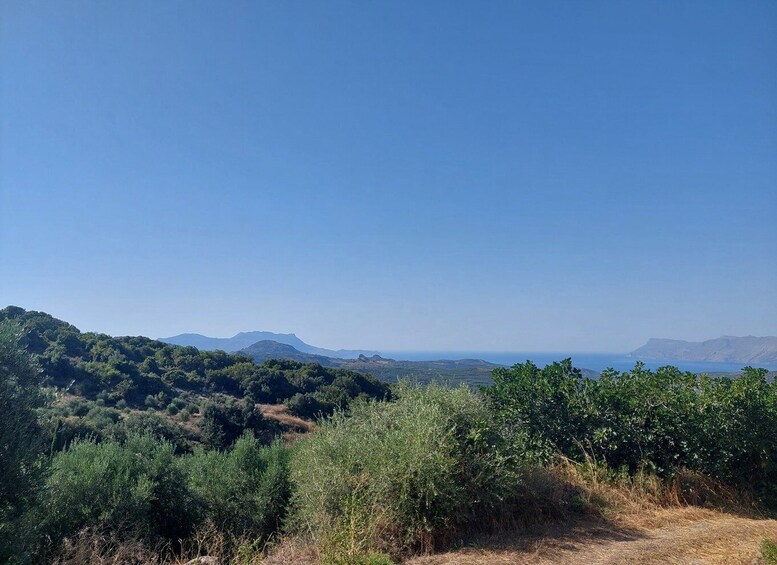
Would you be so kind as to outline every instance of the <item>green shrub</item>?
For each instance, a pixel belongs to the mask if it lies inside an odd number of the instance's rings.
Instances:
[[[0,562],[6,562],[18,548],[27,532],[19,523],[21,516],[31,503],[40,480],[38,462],[40,458],[43,436],[34,410],[43,403],[43,398],[40,392],[40,373],[31,358],[22,347],[22,330],[16,323],[0,319]]]
[[[260,410],[248,399],[239,402],[227,397],[220,397],[221,402],[211,402],[207,404],[198,423],[203,443],[210,448],[219,449],[224,449],[232,445],[245,431],[249,431],[265,443],[269,443],[278,431],[277,423],[264,418]]]
[[[112,436],[115,430],[112,423],[108,420],[108,427],[97,427],[105,424],[105,420],[96,421],[83,417],[68,417],[57,421],[53,431],[53,436],[51,444],[51,448],[55,451],[59,451],[70,445],[76,438],[90,438],[96,441],[100,441],[106,437]]]
[[[777,510],[777,382],[766,382],[766,370],[747,367],[742,378],[736,380],[701,378],[699,396],[697,403],[699,438],[696,442],[696,454],[698,461],[694,468],[734,486],[751,490],[763,502]]]
[[[770,539],[764,539],[761,544],[761,551],[764,561],[766,565],[777,565],[777,541]]]
[[[221,531],[238,538],[244,536],[265,539],[278,530],[286,513],[290,491],[287,448],[278,443],[266,447],[247,432],[234,445],[230,451],[206,451],[199,449],[184,460],[187,469],[189,485],[200,506],[203,518],[211,522]]]
[[[155,412],[146,412],[129,413],[114,429],[113,438],[120,441],[132,434],[146,434],[170,442],[175,448],[176,453],[190,452],[195,439],[191,433],[179,424],[172,422]]]
[[[746,367],[741,378],[709,378],[667,366],[654,371],[646,370],[640,362],[631,372],[604,371],[598,380],[587,379],[567,360],[540,368],[529,362],[493,371],[494,385],[485,391],[504,427],[516,426],[527,430],[537,453],[549,458],[558,452],[579,462],[590,458],[616,469],[623,468],[633,473],[642,468],[665,478],[672,476],[684,468],[699,472],[752,493],[765,505],[777,505],[777,384],[767,382],[765,370]]]
[[[317,419],[322,415],[330,415],[335,408],[335,405],[321,400],[314,393],[297,393],[286,402],[286,406],[291,413],[302,418],[311,419]]]
[[[120,418],[119,414],[115,409],[105,407],[99,404],[99,401],[96,401],[93,407],[89,410],[84,418],[92,422],[96,428],[103,429],[107,429],[118,422]]]
[[[400,553],[416,549],[428,550],[451,534],[487,515],[515,486],[512,466],[500,453],[500,437],[495,433],[486,404],[467,388],[450,389],[432,385],[424,389],[401,385],[395,402],[356,403],[349,414],[338,412],[309,437],[295,444],[292,461],[294,523],[303,531],[309,532],[327,559],[351,562],[372,552]]]
[[[85,401],[81,399],[75,399],[70,402],[68,406],[69,413],[74,416],[78,416],[80,417],[84,416],[88,413],[89,409],[89,404]]]
[[[119,412],[115,409],[101,406],[95,401],[77,405],[77,412],[83,416],[69,416],[62,418],[55,418],[52,432],[53,436],[50,441],[50,446],[53,450],[58,451],[69,445],[75,438],[91,438],[98,441],[120,435],[123,427]]]
[[[172,540],[181,539],[190,533],[193,525],[190,510],[191,502],[184,474],[174,456],[172,445],[149,436],[130,435],[124,445],[111,440],[98,443],[90,439],[75,440],[68,449],[55,455],[43,497],[45,508],[44,529],[53,540],[57,541],[86,527],[101,532],[108,532],[128,539],[137,538],[154,541],[160,537]]]

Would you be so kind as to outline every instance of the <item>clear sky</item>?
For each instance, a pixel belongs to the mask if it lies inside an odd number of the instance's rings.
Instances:
[[[189,331],[224,337],[245,330],[292,331],[316,346],[397,350],[630,351],[652,336],[703,340],[725,334],[777,335],[777,1],[595,2],[514,1],[260,2],[47,2],[1,1],[0,77],[0,302],[48,312],[87,330],[158,337]]]

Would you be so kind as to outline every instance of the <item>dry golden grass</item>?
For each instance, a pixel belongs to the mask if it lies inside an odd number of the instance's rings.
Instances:
[[[319,555],[315,547],[311,544],[296,540],[289,539],[285,539],[276,546],[270,549],[267,556],[261,561],[262,565],[316,565],[321,562]]]
[[[82,531],[76,536],[64,540],[62,547],[58,554],[51,562],[55,565],[75,565],[88,564],[111,565],[139,565],[144,564],[155,565],[165,563],[164,555],[168,554],[168,547],[162,547],[150,548],[141,542],[124,540],[119,542],[109,537],[100,535],[87,529]]]
[[[540,564],[659,564],[667,563],[684,564],[742,564],[761,563],[759,545],[764,538],[777,532],[777,521],[739,517],[711,510],[688,507],[653,511],[651,518],[664,525],[656,528],[641,528],[609,521],[588,519],[552,525],[534,532],[483,540],[480,544],[455,551],[412,559],[408,563],[415,565],[486,565],[535,563]]]
[[[628,478],[614,479],[591,467],[584,468],[563,462],[549,469],[550,474],[562,485],[583,499],[585,512],[561,521],[530,524],[513,531],[478,537],[474,544],[457,550],[408,560],[411,565],[489,565],[534,563],[541,564],[757,564],[762,562],[759,547],[764,538],[777,535],[777,521],[765,519],[755,511],[751,500],[704,477],[690,473],[681,473],[673,483],[666,484],[649,475],[641,474]],[[706,508],[698,505],[709,505],[717,508]],[[536,480],[528,475],[527,481]]]
[[[76,536],[65,540],[59,554],[51,562],[56,565],[80,565],[84,564],[107,565],[224,565],[233,563],[243,565],[258,565],[264,562],[269,550],[278,551],[270,544],[261,543],[245,538],[237,539],[227,536],[210,523],[197,530],[192,537],[177,544],[164,543],[151,547],[137,540],[117,540],[109,536],[104,536],[88,529],[82,531]],[[278,544],[281,555],[291,555],[291,545],[288,541]],[[298,561],[284,561],[291,564]],[[297,555],[305,554],[300,550]]]
[[[262,414],[266,418],[275,420],[288,428],[293,432],[300,434],[308,433],[315,428],[315,424],[311,421],[293,415],[288,412],[288,408],[282,404],[258,404]]]

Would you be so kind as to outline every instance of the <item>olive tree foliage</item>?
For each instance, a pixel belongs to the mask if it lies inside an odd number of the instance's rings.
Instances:
[[[20,326],[12,321],[0,321],[0,561],[4,561],[10,548],[15,542],[15,522],[29,505],[38,476],[38,461],[42,438],[35,410],[42,402],[39,371],[29,355],[22,346],[23,332]]]

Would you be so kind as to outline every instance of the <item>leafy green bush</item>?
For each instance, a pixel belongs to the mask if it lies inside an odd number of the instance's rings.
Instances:
[[[81,417],[72,416],[56,419],[52,425],[52,432],[51,449],[54,451],[59,451],[70,445],[76,438],[89,438],[99,441],[108,437],[113,437],[115,431],[115,427],[111,419],[103,419],[93,420],[86,416]]]
[[[249,431],[268,444],[278,431],[277,423],[264,418],[259,409],[247,399],[238,402],[228,397],[217,402],[211,402],[207,404],[198,423],[203,442],[206,446],[216,449],[224,449],[232,445],[245,431]]]
[[[53,457],[50,472],[40,499],[40,508],[33,509],[41,516],[33,524],[44,539],[39,540],[35,558],[41,560],[61,549],[63,541],[88,529],[90,535],[120,543],[138,543],[147,548],[159,547],[162,542],[175,544],[180,540],[192,545],[195,531],[203,531],[226,551],[237,551],[246,538],[264,541],[278,531],[287,510],[290,488],[287,450],[281,443],[266,447],[247,433],[227,452],[197,450],[194,454],[175,456],[173,444],[149,435],[130,434],[123,443],[115,440],[76,439],[70,446]]]
[[[172,444],[176,453],[190,452],[195,442],[195,438],[190,431],[160,415],[154,412],[137,412],[126,415],[113,430],[112,438],[121,441],[133,434],[143,434],[150,435],[158,439],[162,439]]]
[[[709,378],[666,366],[654,371],[645,370],[639,362],[631,372],[604,371],[598,380],[587,379],[566,360],[540,368],[529,362],[493,371],[494,385],[485,390],[503,426],[518,426],[527,430],[537,453],[549,458],[558,452],[581,462],[589,458],[615,469],[622,468],[632,473],[642,468],[664,477],[673,475],[683,468],[702,473],[736,487],[748,490],[766,505],[777,505],[777,384],[766,382],[766,371],[746,367],[741,379]]]
[[[285,515],[290,491],[287,448],[278,443],[265,447],[251,435],[247,433],[238,439],[230,451],[205,451],[200,449],[184,460],[188,476],[188,483],[200,506],[203,518],[211,522],[221,531],[235,537],[248,536],[255,538],[267,539],[271,534],[278,531]]]
[[[590,408],[585,400],[586,388],[592,383],[584,379],[580,371],[572,367],[570,360],[559,363],[553,363],[541,369],[532,363],[518,364],[511,368],[498,368],[491,373],[495,384],[485,390],[504,428],[524,428],[534,440],[536,453],[547,458],[558,452],[568,454],[576,451],[580,445],[579,439],[586,434],[585,425]]]
[[[40,381],[39,370],[21,346],[22,330],[16,323],[0,320],[0,561],[5,563],[21,541],[23,529],[19,527],[17,522],[30,503],[40,478],[37,464],[42,446],[42,435],[34,409],[44,401],[39,389]]]
[[[356,403],[349,414],[339,411],[310,436],[295,445],[292,460],[294,522],[303,531],[310,532],[323,553],[331,559],[354,560],[375,551],[397,554],[410,549],[430,549],[458,529],[482,518],[513,490],[515,479],[512,465],[499,453],[500,438],[496,433],[486,404],[467,388],[449,389],[434,385],[424,388],[401,385],[395,402]]]
[[[172,540],[181,539],[190,533],[193,526],[190,495],[186,486],[186,478],[174,454],[172,445],[149,436],[131,435],[123,445],[111,440],[98,443],[90,439],[80,439],[73,442],[68,449],[55,455],[51,464],[51,472],[45,487],[43,528],[53,540],[59,540],[87,527],[132,539],[156,540],[160,537]]]
[[[335,408],[333,404],[319,400],[315,394],[311,393],[297,393],[286,402],[286,406],[291,413],[302,418],[311,419],[317,419],[322,415],[331,415]]]
[[[697,375],[682,372],[673,367],[663,367],[654,372],[645,369],[639,363],[631,372],[618,373],[612,370],[603,372],[598,381],[592,382],[585,388],[583,402],[589,407],[585,414],[588,418],[580,427],[582,444],[594,457],[616,469],[623,467],[634,473],[641,467],[660,476],[670,475],[680,468],[693,466],[699,447],[697,400]]]
[[[70,402],[68,408],[69,414],[74,416],[83,417],[88,413],[90,408],[89,403],[81,399],[75,399]]]

